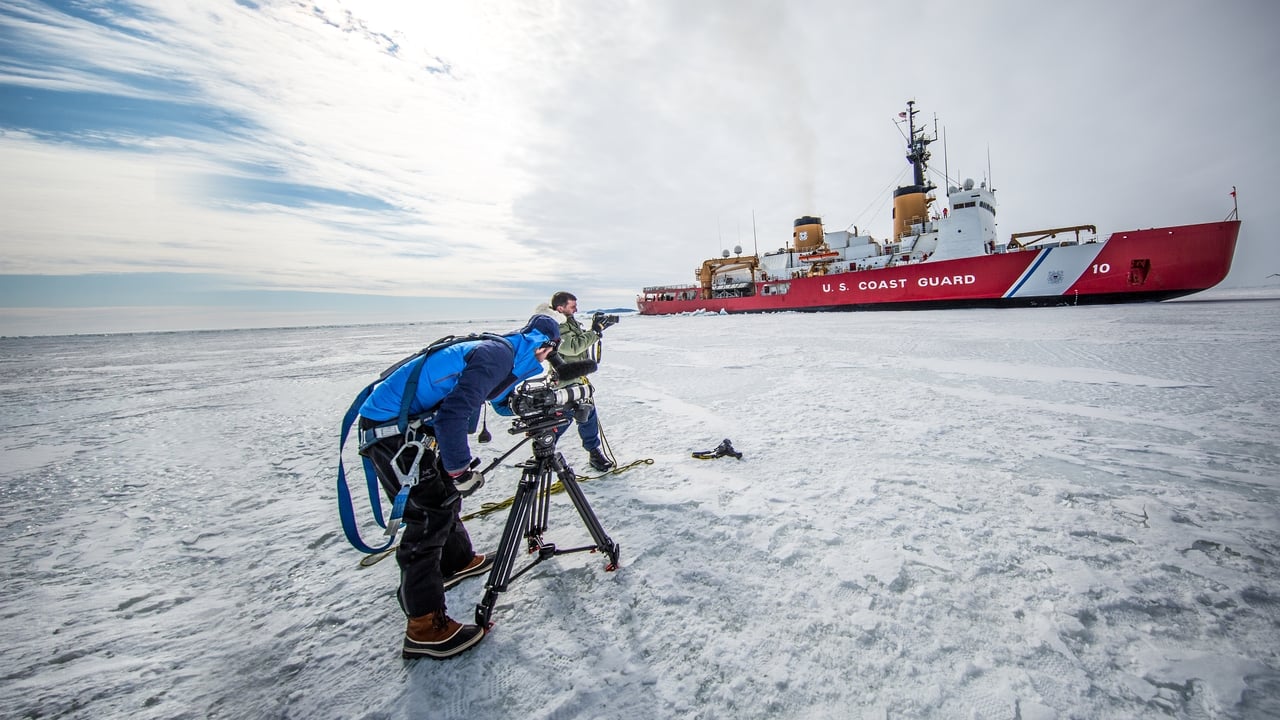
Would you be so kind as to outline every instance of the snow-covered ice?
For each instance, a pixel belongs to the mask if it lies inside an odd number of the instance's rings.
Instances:
[[[601,555],[567,554],[539,565],[499,597],[491,636],[450,662],[402,661],[394,560],[363,568],[340,532],[334,497],[338,422],[355,392],[390,362],[444,333],[513,329],[524,321],[1,339],[3,588],[0,592],[0,714],[5,717],[254,718],[1274,718],[1280,707],[1280,296],[1221,293],[1161,304],[1080,308],[629,318],[608,331],[601,370],[593,376],[604,430],[620,462],[653,461],[582,485],[602,524],[622,549],[620,570],[609,573]],[[547,539],[563,546],[589,543],[583,524],[559,494]],[[451,615],[469,621],[485,581],[475,578],[449,592]],[[497,470],[467,509],[511,495],[520,471]],[[504,513],[467,523],[480,550],[497,544]],[[490,414],[494,443],[473,446],[486,461],[516,442]],[[726,437],[745,457],[696,460]],[[573,432],[560,445],[571,466],[588,469]]]

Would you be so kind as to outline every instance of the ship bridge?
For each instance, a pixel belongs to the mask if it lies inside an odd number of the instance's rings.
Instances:
[[[948,190],[948,208],[946,214],[937,222],[938,236],[936,249],[930,259],[934,261],[991,254],[995,250],[996,230],[996,213],[994,191],[987,187],[986,181],[975,187],[973,179],[967,179],[960,187],[950,186]]]

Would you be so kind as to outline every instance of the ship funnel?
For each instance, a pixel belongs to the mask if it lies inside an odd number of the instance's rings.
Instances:
[[[794,220],[793,242],[795,249],[800,252],[808,252],[817,249],[824,241],[821,217],[805,216]]]
[[[893,238],[895,242],[905,235],[911,234],[910,229],[912,225],[923,223],[928,220],[930,204],[934,201],[933,197],[926,195],[929,188],[918,186],[906,186],[897,188],[894,194],[894,229]]]

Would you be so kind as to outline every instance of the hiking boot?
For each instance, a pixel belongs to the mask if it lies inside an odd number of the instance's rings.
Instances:
[[[615,464],[607,458],[599,447],[587,451],[589,452],[589,463],[591,467],[598,471],[602,472],[610,470]]]
[[[433,613],[409,619],[405,635],[402,655],[403,659],[413,659],[421,657],[430,657],[436,659],[446,659],[461,653],[481,641],[485,634],[484,628],[474,625],[463,625],[451,619],[442,610]]]
[[[492,568],[494,561],[492,555],[486,555],[476,554],[468,565],[454,574],[444,580],[443,586],[446,591],[460,583],[464,579],[480,575],[487,572]]]

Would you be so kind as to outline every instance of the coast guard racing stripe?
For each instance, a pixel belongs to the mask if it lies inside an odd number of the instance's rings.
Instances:
[[[1062,295],[1080,279],[1100,252],[1104,244],[1099,243],[1067,248],[1046,248],[1040,251],[1038,257],[1002,297],[1007,298],[1057,296]],[[1052,252],[1053,262],[1048,261]]]

